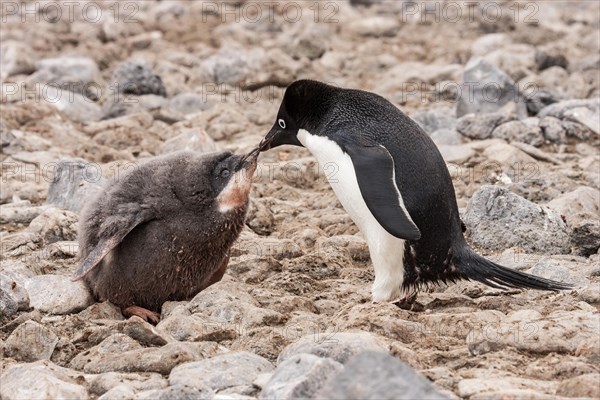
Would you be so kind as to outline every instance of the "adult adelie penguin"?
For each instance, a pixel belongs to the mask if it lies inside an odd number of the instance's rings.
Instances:
[[[339,200],[366,238],[375,272],[372,294],[373,301],[394,301],[402,295],[404,300],[413,298],[420,287],[429,283],[472,279],[494,287],[519,287],[546,290],[569,289],[569,285],[533,276],[498,265],[475,253],[465,241],[451,177],[439,151],[428,135],[412,120],[381,96],[364,91],[338,88],[314,81],[300,79],[287,88],[274,125],[261,144],[262,151],[284,144],[304,146],[312,153],[321,165],[332,163],[338,166],[337,174],[328,174],[328,179]]]

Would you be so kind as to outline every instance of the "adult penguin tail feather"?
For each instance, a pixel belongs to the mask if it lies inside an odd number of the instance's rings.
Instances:
[[[573,285],[535,276],[508,268],[495,263],[474,252],[465,242],[453,258],[453,263],[460,274],[466,279],[478,281],[492,287],[501,289],[512,288],[526,288],[550,291],[568,290],[573,289]]]

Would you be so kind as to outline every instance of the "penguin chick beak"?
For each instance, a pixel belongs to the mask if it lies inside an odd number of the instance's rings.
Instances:
[[[257,147],[249,153],[240,157],[232,175],[226,185],[222,190],[217,197],[218,210],[222,213],[226,213],[247,205],[253,176],[256,169],[258,156],[260,152]]]

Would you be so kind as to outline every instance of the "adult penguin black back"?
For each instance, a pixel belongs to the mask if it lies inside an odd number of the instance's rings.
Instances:
[[[274,125],[261,144],[262,151],[281,145],[288,144],[306,147],[322,165],[333,163],[338,166],[337,173],[328,175],[328,179],[338,198],[366,238],[375,270],[375,279],[372,290],[373,301],[394,301],[402,295],[404,299],[413,298],[421,286],[432,283],[471,279],[496,288],[516,287],[550,290],[569,289],[569,285],[523,273],[496,264],[475,253],[465,241],[451,177],[439,151],[431,139],[416,123],[383,97],[365,91],[337,88],[317,81],[301,80],[295,82],[287,88]]]

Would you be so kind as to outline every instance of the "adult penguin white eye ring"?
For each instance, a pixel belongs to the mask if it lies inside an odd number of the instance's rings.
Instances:
[[[306,147],[322,165],[337,163],[339,172],[330,183],[343,206],[367,239],[375,273],[372,295],[374,301],[395,301],[401,294],[403,303],[413,301],[419,288],[430,283],[472,279],[497,288],[518,287],[542,290],[556,290],[569,289],[570,285],[519,272],[494,263],[475,253],[465,241],[451,178],[441,154],[429,136],[412,120],[384,98],[375,94],[363,91],[337,88],[317,81],[301,80],[295,82],[287,88],[274,125],[261,144],[260,151],[286,144]]]

